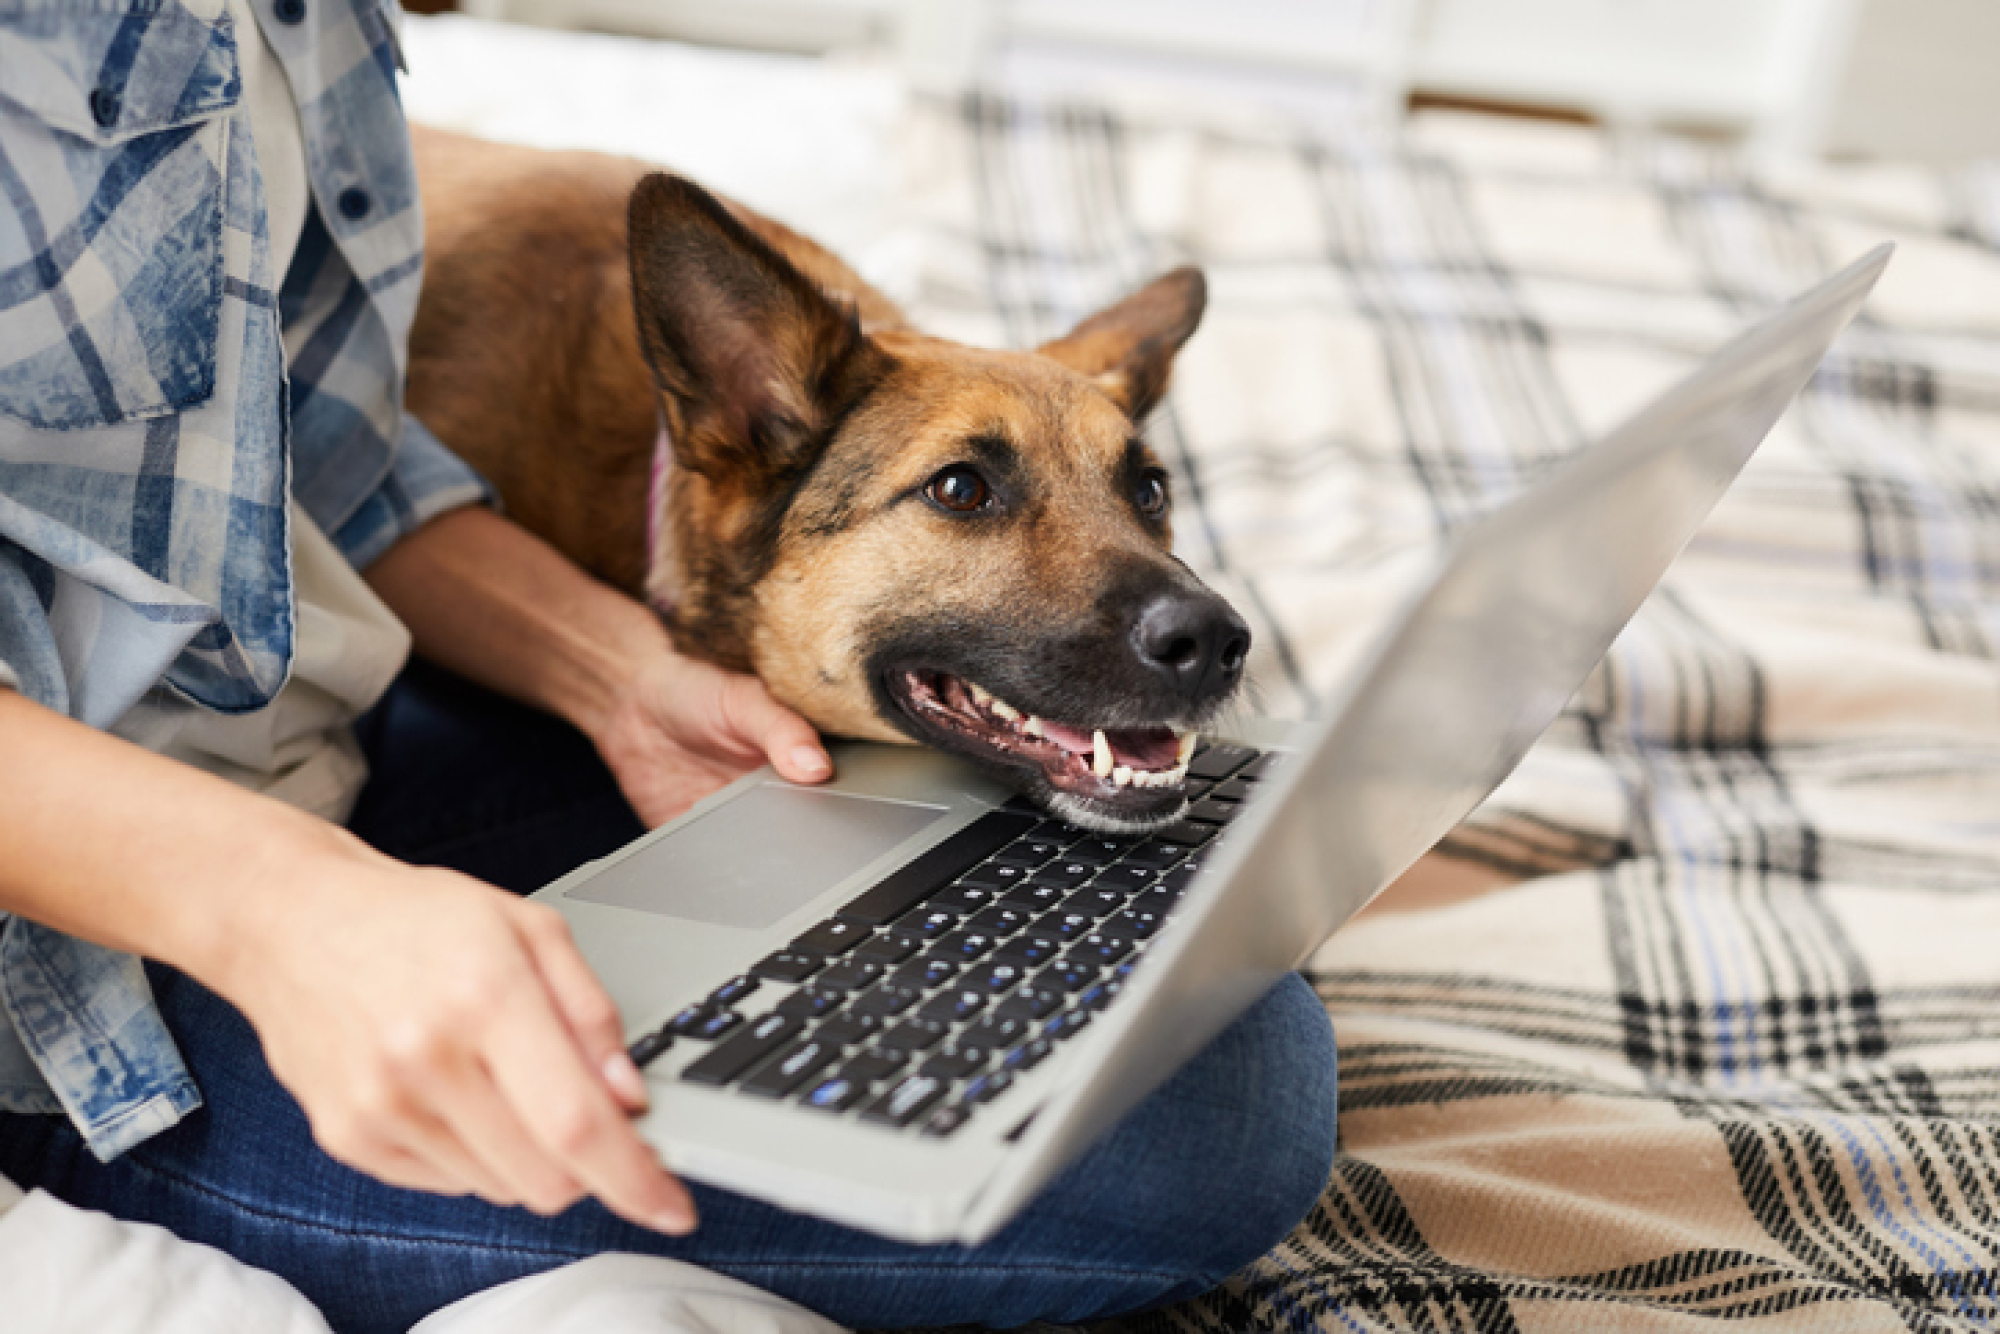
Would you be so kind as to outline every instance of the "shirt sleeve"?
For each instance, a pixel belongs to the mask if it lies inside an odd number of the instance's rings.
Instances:
[[[381,483],[331,537],[354,568],[364,569],[403,537],[438,515],[470,504],[483,503],[497,507],[498,496],[489,483],[447,447],[412,414],[403,413],[402,435],[392,464]]]

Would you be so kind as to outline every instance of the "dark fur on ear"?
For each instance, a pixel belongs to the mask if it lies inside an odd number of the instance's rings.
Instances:
[[[1170,271],[1115,304],[1085,319],[1067,335],[1042,346],[1038,351],[1096,380],[1135,423],[1142,422],[1165,393],[1174,356],[1196,329],[1206,305],[1206,282],[1200,270],[1186,266]]]
[[[634,300],[641,346],[662,396],[679,466],[760,490],[809,468],[837,422],[886,374],[890,358],[864,335],[853,307],[835,301],[699,186],[681,178],[657,172],[639,181],[628,204],[628,230]]]

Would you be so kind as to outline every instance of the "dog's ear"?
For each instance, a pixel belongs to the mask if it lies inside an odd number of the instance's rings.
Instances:
[[[852,307],[837,303],[703,189],[684,179],[656,172],[640,181],[629,200],[628,232],[635,312],[642,346],[666,405],[677,463],[710,475],[730,474],[752,483],[769,483],[811,463],[829,428],[885,374],[889,358],[864,335]]]
[[[1115,304],[1085,319],[1068,334],[1041,347],[1038,351],[1097,381],[1134,422],[1141,422],[1163,396],[1175,354],[1196,329],[1206,304],[1206,286],[1201,270],[1183,266],[1162,276]]]

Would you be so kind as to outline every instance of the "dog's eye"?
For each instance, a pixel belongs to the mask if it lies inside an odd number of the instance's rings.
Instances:
[[[972,468],[963,464],[945,468],[929,482],[926,489],[929,498],[940,507],[953,512],[968,513],[983,509],[991,502],[992,492],[984,478]]]
[[[1164,514],[1168,508],[1169,496],[1165,479],[1158,475],[1149,473],[1139,479],[1134,492],[1134,501],[1140,510],[1149,517],[1158,517]]]

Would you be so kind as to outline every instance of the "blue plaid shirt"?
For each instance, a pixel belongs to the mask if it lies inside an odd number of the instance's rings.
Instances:
[[[479,479],[401,409],[407,342],[422,271],[422,226],[408,134],[394,85],[399,56],[394,0],[252,0],[299,105],[313,204],[289,272],[271,273],[267,221],[238,68],[239,34],[221,0],[0,0],[0,457],[0,683],[93,726],[108,727],[156,686],[200,708],[241,713],[271,702],[291,667],[294,626],[288,495],[361,567],[428,517],[483,496]],[[177,1121],[201,1101],[135,960],[15,918],[0,922],[0,1071],[0,1109],[67,1112],[99,1157],[107,1159]]]

